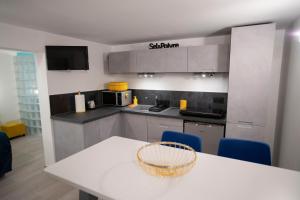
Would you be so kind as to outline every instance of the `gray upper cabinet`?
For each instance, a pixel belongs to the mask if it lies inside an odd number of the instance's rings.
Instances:
[[[180,48],[175,48],[165,49],[164,55],[165,57],[165,64],[163,70],[163,72],[187,72],[187,48],[182,47]]]
[[[109,54],[108,59],[108,69],[109,73],[131,73],[154,72],[187,72],[187,48],[184,47],[180,48],[158,49],[148,50],[130,51],[118,52],[114,52]]]
[[[231,49],[229,83],[227,118],[228,123],[235,123],[259,126],[265,126],[267,118],[269,89],[271,74],[275,36],[275,24],[268,24],[262,25],[232,28]]]
[[[164,67],[165,62],[164,64],[165,59],[164,54],[164,49],[157,49],[153,50],[142,50],[137,52],[137,64],[138,68],[137,72],[162,72],[162,70]]]
[[[229,44],[217,44],[215,45],[206,45],[191,47],[170,48],[162,49],[142,50],[118,52],[114,52],[109,54],[109,64],[108,71],[111,73],[135,73],[152,72],[156,73],[177,72],[229,72]]]
[[[162,49],[146,50],[138,51],[136,57],[137,55],[137,64],[138,68],[139,68],[137,72],[187,72],[187,48],[172,48],[168,49]]]
[[[136,52],[134,51],[126,51],[122,52],[114,52],[109,54],[108,59],[108,71],[111,73],[122,73],[135,72],[137,71],[136,58]]]
[[[192,47],[188,47],[188,72],[229,72],[229,58],[230,54],[229,49],[229,45],[225,44],[221,44],[223,45],[205,45]]]

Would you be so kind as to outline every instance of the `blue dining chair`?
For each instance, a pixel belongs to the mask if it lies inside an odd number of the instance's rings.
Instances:
[[[270,148],[268,144],[261,142],[252,141],[236,139],[232,139],[224,138],[225,139],[221,139],[219,144],[218,155],[221,156],[235,159],[247,161],[266,165],[271,165],[271,157]]]
[[[172,131],[164,131],[162,137],[161,141],[175,142],[187,145],[193,148],[195,151],[200,152],[201,152],[201,138],[198,136],[185,133],[178,132]]]

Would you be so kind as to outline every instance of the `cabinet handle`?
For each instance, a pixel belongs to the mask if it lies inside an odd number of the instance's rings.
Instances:
[[[169,127],[164,125],[160,125],[161,128],[165,128],[168,129]]]
[[[250,129],[254,127],[252,126],[249,124],[250,125],[245,124],[243,125],[237,125],[237,127],[241,128],[245,128]]]
[[[238,121],[238,123],[250,125],[253,125],[253,122],[247,121]]]

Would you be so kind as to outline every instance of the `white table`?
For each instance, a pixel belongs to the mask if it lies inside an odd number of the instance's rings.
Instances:
[[[164,178],[151,176],[145,173],[138,165],[136,159],[136,153],[137,149],[147,143],[120,137],[112,137],[108,139],[67,158],[46,168],[46,172],[63,181],[74,186],[83,191],[99,197],[99,199],[150,200],[158,199],[179,200],[191,200],[195,199],[212,200],[300,200],[300,173],[298,172],[231,159],[211,155],[202,153],[197,153],[198,159],[197,163],[189,173],[181,177],[173,178]]]

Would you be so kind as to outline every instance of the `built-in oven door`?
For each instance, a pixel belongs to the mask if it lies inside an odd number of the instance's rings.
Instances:
[[[103,104],[106,105],[116,105],[117,102],[116,101],[117,97],[116,99],[116,94],[118,93],[112,92],[104,92],[106,91],[102,92],[103,97],[102,95]]]

